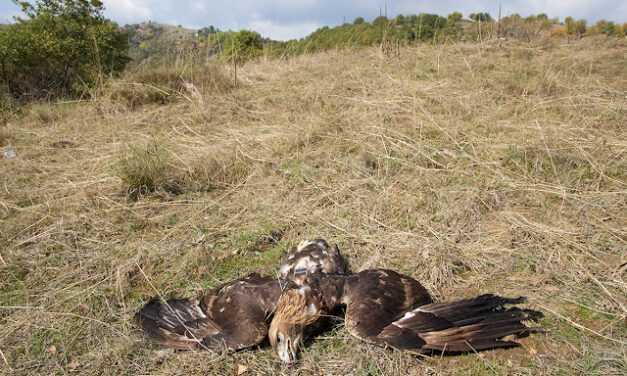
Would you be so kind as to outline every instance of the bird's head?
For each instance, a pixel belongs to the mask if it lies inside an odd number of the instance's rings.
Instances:
[[[321,314],[319,302],[309,286],[304,286],[297,289],[289,289],[283,292],[279,299],[275,313],[269,329],[269,340],[272,347],[284,363],[291,364],[296,361],[300,347],[302,346],[305,328],[317,321]]]

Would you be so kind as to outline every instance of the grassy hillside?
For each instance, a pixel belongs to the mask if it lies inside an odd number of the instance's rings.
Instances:
[[[123,30],[128,33],[130,44],[129,55],[135,64],[146,63],[172,63],[180,55],[182,51],[189,50],[197,39],[197,35],[196,31],[182,27],[160,24],[158,23],[149,22],[137,24],[126,25]]]
[[[164,72],[126,77],[103,90],[94,101],[32,106],[0,130],[0,147],[14,147],[18,157],[0,161],[0,373],[10,375],[71,374],[232,374],[361,375],[624,375],[627,369],[627,252],[627,43],[617,39],[588,38],[568,44],[459,44],[402,48],[400,57],[389,59],[377,49],[341,50],[278,61],[258,61],[239,68],[239,86],[230,85],[230,67],[187,67],[184,79]],[[164,351],[144,341],[131,318],[152,295],[193,296],[217,284],[252,271],[272,273],[285,250],[303,238],[321,236],[338,243],[355,271],[372,267],[390,267],[418,278],[439,299],[461,298],[480,293],[530,296],[530,306],[547,314],[541,324],[548,332],[523,340],[522,348],[453,357],[419,359],[352,340],[342,326],[318,339],[304,351],[302,362],[293,369],[283,368],[268,348],[231,354]]]

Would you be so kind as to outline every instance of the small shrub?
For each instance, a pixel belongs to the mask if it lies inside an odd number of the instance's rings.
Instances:
[[[125,185],[128,194],[132,199],[136,199],[141,196],[160,189],[168,191],[177,190],[168,180],[169,161],[170,157],[168,152],[162,144],[155,142],[142,146],[133,146],[129,147],[125,154],[120,160],[118,164],[118,175]]]
[[[249,162],[241,159],[235,154],[217,158],[209,156],[197,159],[184,165],[176,162],[171,158],[171,154],[162,143],[155,141],[149,144],[129,146],[119,161],[117,168],[117,174],[124,184],[129,197],[134,200],[144,195],[159,191],[177,195],[186,192],[193,192],[208,191],[228,187],[243,182],[250,173],[251,168]]]

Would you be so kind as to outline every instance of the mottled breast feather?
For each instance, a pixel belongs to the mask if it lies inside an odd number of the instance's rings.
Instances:
[[[288,252],[280,267],[280,277],[287,280],[290,280],[301,286],[307,283],[310,276],[318,274],[335,274],[342,275],[346,274],[348,270],[346,262],[340,253],[339,249],[336,245],[332,247],[323,239],[303,240],[299,245]]]

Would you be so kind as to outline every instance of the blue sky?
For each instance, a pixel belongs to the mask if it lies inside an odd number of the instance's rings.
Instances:
[[[384,8],[385,0],[173,0],[103,0],[106,7],[106,15],[121,24],[140,22],[148,20],[194,28],[213,25],[222,29],[253,29],[268,37],[283,40],[298,37],[303,37],[320,26],[341,24],[344,20],[351,21],[359,15],[369,19],[378,16],[380,8]],[[568,15],[594,22],[600,19],[605,19],[621,22],[627,22],[627,0],[502,0],[504,15],[514,13],[526,15],[544,12],[550,16],[563,18]],[[387,0],[389,15],[429,12],[445,15],[454,11],[460,11],[466,15],[478,11],[487,11],[494,15],[498,14],[498,0],[455,1],[449,0]],[[0,21],[7,22],[15,15],[20,14],[18,8],[9,0],[0,0]]]

